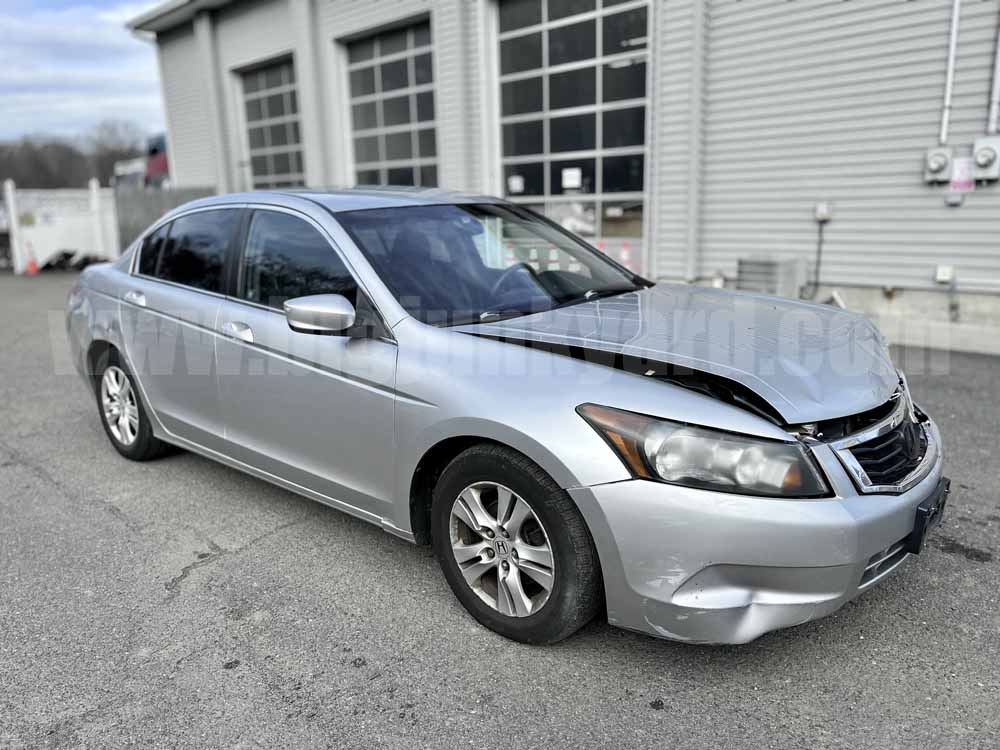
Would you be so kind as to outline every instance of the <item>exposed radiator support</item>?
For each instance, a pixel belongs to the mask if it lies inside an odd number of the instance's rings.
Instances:
[[[954,0],[952,10],[945,89],[941,117],[939,137],[939,145],[943,146],[947,145],[948,140],[953,97],[954,82],[958,43],[958,39],[961,8],[961,0]]]

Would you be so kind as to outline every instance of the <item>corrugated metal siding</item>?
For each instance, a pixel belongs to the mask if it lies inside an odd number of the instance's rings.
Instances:
[[[960,287],[1000,290],[1000,186],[980,187],[960,209],[944,206],[944,188],[924,186],[921,176],[924,150],[936,143],[945,73],[951,3],[940,0],[794,0],[712,0],[709,18],[701,272],[735,274],[737,258],[757,254],[813,256],[817,239],[812,207],[818,200],[834,201],[836,215],[826,231],[822,278],[829,283],[931,287],[936,264],[955,264]],[[974,138],[984,130],[999,4],[996,0],[964,1],[950,144],[970,147]],[[665,203],[681,199],[676,191],[661,198]],[[660,215],[672,213],[661,205]]]
[[[157,46],[168,133],[170,170],[173,183],[181,187],[215,187],[215,156],[213,152],[207,93],[203,79],[204,72],[199,61],[198,49],[192,26],[186,25],[157,36]]]
[[[679,0],[675,2],[654,2],[652,21],[654,25],[651,35],[652,51],[650,89],[653,112],[651,123],[650,154],[651,159],[648,215],[652,221],[648,236],[650,264],[646,274],[656,278],[682,279],[685,275],[684,267],[687,244],[689,202],[698,198],[690,189],[688,169],[689,133],[691,112],[692,34],[694,13],[701,12],[701,0]]]
[[[225,117],[227,146],[230,153],[231,184],[237,189],[250,189],[245,127],[242,112],[242,86],[234,69],[245,68],[295,51],[296,42],[287,0],[262,0],[258,2],[239,3],[228,6],[217,12],[214,19],[221,97],[220,105]],[[304,152],[303,157],[308,160],[312,155]]]

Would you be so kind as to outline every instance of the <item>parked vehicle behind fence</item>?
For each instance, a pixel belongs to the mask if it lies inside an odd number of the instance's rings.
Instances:
[[[854,313],[790,300],[685,285],[651,284],[529,210],[497,199],[433,191],[375,189],[325,192],[265,192],[222,196],[189,203],[158,220],[116,263],[87,268],[68,298],[67,324],[77,367],[96,397],[100,417],[113,446],[128,459],[149,460],[178,445],[374,523],[406,540],[434,545],[443,573],[458,599],[480,623],[514,640],[548,644],[572,634],[604,608],[611,624],[685,642],[737,643],[829,614],[891,573],[922,547],[926,533],[940,518],[948,496],[938,429],[916,404],[874,326]]]

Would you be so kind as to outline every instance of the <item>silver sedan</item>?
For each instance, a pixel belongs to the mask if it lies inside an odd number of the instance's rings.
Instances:
[[[940,520],[948,495],[938,429],[914,402],[876,329],[863,317],[837,309],[757,295],[682,285],[652,284],[527,208],[491,198],[431,191],[377,190],[231,194],[186,204],[152,225],[115,263],[87,268],[69,296],[66,322],[77,367],[92,390],[110,443],[127,459],[148,460],[178,447],[201,454],[381,526],[406,540],[433,545],[448,583],[469,613],[485,626],[515,640],[548,644],[567,637],[603,610],[613,625],[687,642],[739,643],[831,613],[920,552],[926,533]]]

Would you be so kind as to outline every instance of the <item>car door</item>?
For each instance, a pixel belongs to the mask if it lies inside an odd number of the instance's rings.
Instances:
[[[148,403],[164,427],[174,435],[214,449],[222,445],[223,431],[215,368],[215,323],[224,298],[227,254],[237,235],[242,212],[239,206],[196,211],[182,215],[148,235],[140,249],[140,256],[122,296],[121,319],[126,353]]]
[[[396,345],[388,336],[388,330],[378,324],[353,335],[321,335],[292,331],[283,312],[284,299],[334,292],[346,296],[359,310],[370,309],[368,299],[324,231],[311,219],[290,211],[265,209],[252,212],[237,264],[236,295],[223,303],[217,325],[220,400],[229,454],[252,466],[362,512],[385,518],[393,495],[394,428],[393,422]]]

